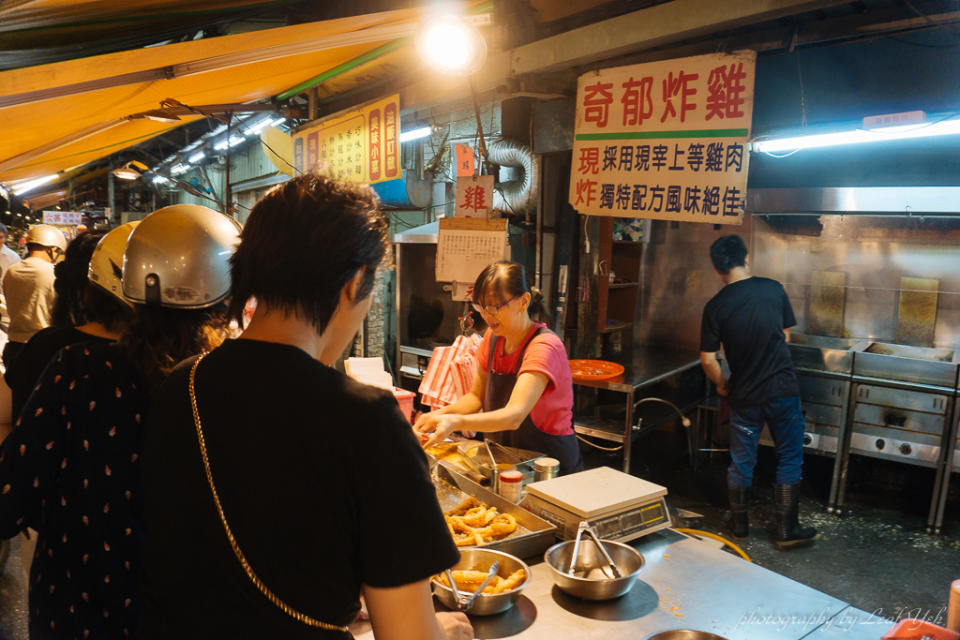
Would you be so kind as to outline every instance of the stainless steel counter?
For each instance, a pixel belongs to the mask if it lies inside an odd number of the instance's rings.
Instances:
[[[663,530],[636,541],[634,546],[644,554],[646,564],[632,590],[620,599],[607,602],[587,602],[568,596],[554,587],[549,568],[542,561],[532,566],[532,580],[513,609],[497,616],[472,618],[477,638],[513,638],[535,640],[557,640],[561,638],[593,638],[605,640],[640,640],[660,631],[683,628],[707,631],[732,640],[812,639],[874,640],[893,624],[853,608],[838,599],[671,530]],[[357,631],[357,638],[372,638],[372,633]]]
[[[659,383],[679,376],[692,375],[691,370],[699,368],[699,352],[690,350],[665,347],[639,346],[617,361],[625,367],[624,373],[616,379],[600,381],[576,381],[573,385],[623,393],[623,423],[613,425],[607,420],[583,416],[575,411],[574,428],[578,434],[621,444],[623,454],[623,470],[629,473],[631,458],[631,440],[642,435],[644,428],[635,417],[638,404],[645,402],[645,392]],[[700,384],[696,393],[697,400],[702,398],[705,391]]]

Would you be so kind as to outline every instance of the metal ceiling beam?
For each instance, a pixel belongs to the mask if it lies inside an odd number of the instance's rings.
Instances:
[[[843,4],[849,4],[849,0],[700,0],[675,0],[669,2],[571,30],[512,50],[506,61],[506,69],[493,70],[500,75],[505,72],[508,77],[584,64],[640,50],[661,46],[683,40]]]
[[[477,75],[477,85],[482,90],[489,90],[503,84],[506,79],[536,73],[566,69],[736,28],[747,26],[839,5],[849,4],[849,0],[675,0],[591,24],[490,56],[484,67]],[[404,108],[440,103],[453,94],[462,95],[466,93],[466,83],[430,79],[408,87],[402,94]]]

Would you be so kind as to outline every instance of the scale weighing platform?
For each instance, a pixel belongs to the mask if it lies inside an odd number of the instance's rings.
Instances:
[[[626,542],[672,525],[665,499],[667,488],[608,467],[601,467],[527,485],[524,505],[528,510],[557,526],[557,536],[562,539],[575,539],[580,521],[584,520],[593,526],[599,537]]]

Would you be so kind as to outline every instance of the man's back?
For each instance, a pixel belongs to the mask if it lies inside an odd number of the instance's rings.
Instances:
[[[782,286],[774,280],[760,277],[750,277],[727,285],[708,302],[704,310],[701,332],[701,352],[717,352],[722,344],[732,374],[728,383],[730,403],[736,406],[756,406],[775,398],[799,395],[799,388],[790,353],[784,338],[783,329],[793,326],[796,322],[789,300]]]
[[[54,286],[55,277],[53,264],[42,259],[34,257],[29,257],[16,264],[10,266],[3,275],[2,286],[10,319],[8,333],[11,341],[25,343],[34,333],[50,325],[53,307],[56,297]]]

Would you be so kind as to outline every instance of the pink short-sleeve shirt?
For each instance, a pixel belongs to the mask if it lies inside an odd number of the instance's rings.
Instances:
[[[572,422],[573,390],[571,372],[567,355],[562,340],[554,333],[546,329],[529,342],[517,375],[526,372],[540,373],[548,377],[548,385],[530,413],[534,425],[542,431],[552,435],[573,435]],[[499,374],[512,374],[517,368],[517,363],[520,353],[519,349],[510,354],[504,354],[505,340],[501,338],[498,342],[493,361],[493,372]],[[494,336],[488,328],[476,354],[480,369],[487,373],[490,346]],[[541,327],[546,327],[545,323],[538,323],[531,329],[530,333]]]

